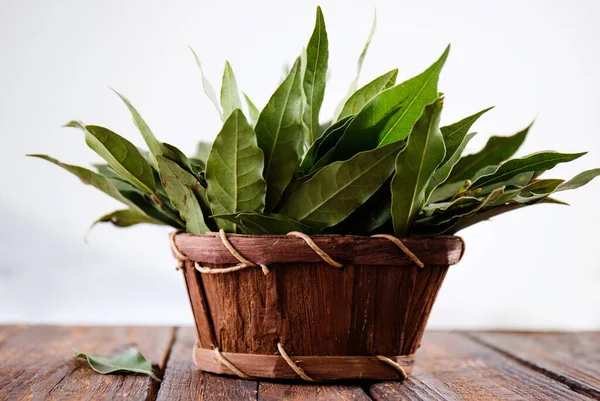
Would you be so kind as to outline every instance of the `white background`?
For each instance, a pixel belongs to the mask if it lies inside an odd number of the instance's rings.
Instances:
[[[184,283],[168,251],[167,228],[143,226],[122,230],[103,225],[90,232],[88,246],[83,240],[91,221],[120,205],[60,169],[42,161],[23,157],[27,153],[47,153],[69,163],[89,164],[100,160],[85,145],[81,132],[59,127],[72,118],[107,126],[139,145],[143,144],[123,104],[106,86],[114,87],[130,98],[160,138],[192,153],[198,139],[212,139],[219,129],[219,118],[201,90],[200,77],[187,45],[199,52],[208,76],[218,88],[224,60],[230,59],[241,88],[260,104],[265,103],[279,81],[283,64],[292,62],[312,32],[316,2],[308,1],[41,1],[1,0],[0,11],[0,322],[192,324]],[[397,66],[400,81],[416,75],[436,60],[449,42],[453,46],[439,86],[446,95],[443,123],[451,123],[491,105],[498,106],[473,127],[480,134],[470,146],[475,152],[491,134],[512,134],[537,119],[520,155],[548,149],[570,152],[589,150],[589,155],[552,173],[566,179],[585,169],[600,167],[600,24],[600,1],[381,1],[376,3],[322,0],[329,35],[331,74],[323,114],[330,115],[354,74],[355,62],[370,28],[373,8],[376,4],[380,23],[365,64],[361,84]],[[600,254],[598,244],[600,179],[581,190],[561,196],[573,206],[538,205],[462,231],[468,247],[462,262],[450,270],[432,314],[429,328],[467,328],[600,329]]]

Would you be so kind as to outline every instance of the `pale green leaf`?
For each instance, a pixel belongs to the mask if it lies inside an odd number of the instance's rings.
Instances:
[[[403,143],[396,143],[373,150],[359,153],[347,161],[333,163],[316,172],[314,176],[307,181],[299,184],[295,190],[284,202],[279,212],[305,224],[319,228],[324,228],[332,226],[342,221],[375,193],[392,174],[394,167],[394,159]]]
[[[302,115],[303,111],[302,98],[302,78],[300,72],[300,61],[298,58],[288,76],[277,89],[261,113],[255,129],[258,144],[264,154],[264,177],[267,183],[266,210],[271,211],[278,203],[284,190],[291,181],[301,156],[303,139]]]
[[[246,93],[242,92],[242,94],[246,102],[248,109],[250,121],[251,121],[253,126],[256,126],[256,124],[260,115],[260,111],[257,107],[248,96]]]
[[[152,372],[152,364],[138,351],[134,348],[129,348],[120,354],[110,358],[103,357],[96,354],[91,354],[83,353],[73,349],[74,354],[72,358],[81,358],[86,359],[90,367],[95,371],[102,374],[107,374],[119,372],[127,372],[147,375],[160,382],[161,380]]]
[[[117,227],[123,228],[132,226],[138,224],[146,223],[153,224],[163,224],[163,223],[154,219],[150,218],[143,213],[136,210],[130,209],[126,209],[122,210],[118,210],[105,215],[96,220],[92,225],[92,227],[99,223],[106,222],[110,223]]]
[[[235,109],[242,109],[242,105],[239,91],[236,79],[230,64],[226,60],[222,81],[222,85],[220,95],[221,104],[223,111],[223,118],[226,120]]]
[[[456,157],[456,153],[459,153],[458,158],[462,154],[464,139],[473,124],[485,113],[494,107],[490,107],[483,110],[460,121],[448,126],[441,127],[441,131],[444,138],[446,149],[446,156],[443,163],[448,162],[450,158]]]
[[[71,122],[66,125],[83,129],[87,145],[99,155],[120,175],[135,186],[150,194],[156,194],[156,189],[152,169],[147,160],[142,156],[137,148],[129,141],[110,130],[104,127],[89,125],[82,126],[80,122]]]
[[[345,160],[357,152],[372,149],[390,143],[405,139],[411,131],[415,123],[420,117],[424,107],[438,98],[437,84],[440,72],[448,55],[450,47],[448,47],[439,59],[423,73],[403,83],[382,92],[369,101],[356,116],[336,146],[331,160]]]
[[[212,146],[212,143],[201,141],[197,144],[197,149],[194,158],[201,160],[205,164],[208,158],[209,153]]]
[[[209,202],[213,214],[230,214],[245,211],[252,211],[263,212],[265,204],[266,183],[263,177],[264,156],[257,144],[256,134],[240,110],[236,109],[226,121],[222,129],[215,139],[206,164],[206,180],[208,185],[207,192]],[[221,221],[217,225],[229,232],[235,232],[235,226],[229,222]]]
[[[443,104],[443,99],[439,99],[430,105],[426,106],[421,117],[417,121],[409,137],[406,146],[398,155],[396,161],[396,171],[391,182],[391,190],[392,194],[391,211],[395,235],[399,237],[409,236],[413,224],[426,202],[426,191],[431,178],[439,165],[444,160],[445,154],[444,141],[439,126],[440,116]]]
[[[215,107],[222,121],[224,121],[224,117],[215,92],[214,88],[208,79],[205,77],[200,60],[198,56],[194,50],[190,46],[190,49],[193,54],[199,70],[201,74],[203,89],[206,95]]]
[[[579,174],[568,181],[563,183],[557,188],[556,192],[560,191],[576,189],[588,183],[596,177],[600,175],[600,168],[588,170]]]
[[[319,115],[324,96],[327,75],[328,59],[328,41],[324,18],[321,8],[317,6],[317,14],[315,27],[306,49],[306,69],[304,73],[303,87],[306,98],[306,109],[304,113],[304,121],[308,129],[308,145],[312,144],[320,134]]]
[[[351,94],[343,106],[337,118],[339,120],[350,115],[356,114],[373,98],[384,90],[394,86],[398,71],[399,69],[395,69],[375,79]]]

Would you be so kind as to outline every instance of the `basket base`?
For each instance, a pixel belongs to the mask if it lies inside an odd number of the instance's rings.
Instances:
[[[397,370],[383,362],[374,356],[292,356],[291,358],[312,378],[319,381],[346,380],[358,380],[362,379],[377,380],[403,380],[402,376]],[[281,355],[250,354],[222,352],[223,357],[245,374],[254,378],[283,379],[302,380],[287,363]],[[193,359],[196,367],[204,371],[219,374],[234,375],[235,373],[217,359],[213,350],[204,348],[196,345],[193,351]],[[400,365],[407,375],[411,374],[414,361],[414,355],[388,357],[399,365]]]

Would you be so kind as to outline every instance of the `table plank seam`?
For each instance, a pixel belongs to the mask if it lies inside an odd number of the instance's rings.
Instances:
[[[458,333],[479,344],[485,346],[502,355],[526,367],[566,386],[579,394],[590,397],[593,399],[600,399],[600,392],[592,388],[577,382],[557,372],[552,371],[529,361],[525,360],[517,355],[500,348],[488,342],[469,332],[458,332]]]

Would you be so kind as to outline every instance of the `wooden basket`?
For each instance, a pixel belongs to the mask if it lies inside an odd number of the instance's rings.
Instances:
[[[314,236],[307,239],[319,248],[313,249],[304,239],[292,236],[277,236],[229,235],[223,239],[216,233],[201,235],[178,233],[172,237],[172,246],[183,270],[198,333],[198,341],[193,353],[195,365],[204,371],[246,377],[316,381],[356,379],[401,380],[411,373],[415,353],[419,347],[428,317],[449,265],[458,263],[465,248],[461,237],[443,236],[425,239],[406,239],[401,242],[426,265],[421,269],[395,244],[388,239],[353,236]],[[240,270],[211,274],[239,264],[241,259],[235,256],[236,252],[252,265]],[[325,262],[315,249],[320,250],[344,267],[336,268]]]

